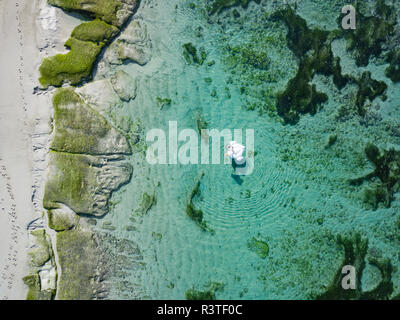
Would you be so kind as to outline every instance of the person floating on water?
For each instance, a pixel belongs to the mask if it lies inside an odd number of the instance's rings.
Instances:
[[[246,159],[243,155],[245,148],[246,147],[240,144],[235,141],[231,141],[226,147],[227,153],[224,155],[232,159],[232,165],[235,171],[235,175],[238,176],[242,175],[246,175],[246,165],[247,167]]]

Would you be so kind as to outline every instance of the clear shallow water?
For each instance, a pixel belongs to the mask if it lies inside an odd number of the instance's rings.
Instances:
[[[371,169],[367,161],[353,155],[361,153],[366,142],[372,140],[381,143],[397,143],[396,138],[386,137],[380,128],[365,128],[352,121],[339,125],[333,121],[332,113],[343,100],[326,79],[314,79],[318,87],[329,93],[330,100],[315,117],[304,116],[299,124],[293,127],[284,126],[275,118],[242,108],[248,102],[240,92],[240,85],[224,64],[224,48],[228,42],[250,41],[251,30],[260,26],[252,25],[258,15],[257,6],[253,3],[247,11],[249,22],[242,27],[217,23],[217,17],[210,24],[198,9],[192,10],[185,1],[143,1],[137,17],[146,23],[152,43],[153,60],[144,67],[132,64],[120,67],[138,79],[138,96],[134,101],[113,112],[119,115],[128,115],[133,120],[140,120],[145,131],[155,128],[168,129],[168,121],[178,121],[179,129],[190,128],[196,129],[196,117],[199,112],[210,128],[223,129],[255,129],[255,170],[240,186],[231,178],[232,168],[228,165],[148,165],[142,153],[132,156],[134,171],[131,183],[114,196],[112,211],[103,220],[112,223],[116,230],[107,232],[117,239],[127,239],[140,250],[131,253],[110,242],[120,259],[115,261],[117,272],[111,280],[112,284],[111,298],[185,299],[185,291],[191,288],[205,290],[210,282],[224,283],[224,289],[216,292],[218,299],[288,299],[309,298],[322,291],[331,281],[341,262],[342,249],[336,244],[335,235],[359,232],[369,239],[370,246],[377,248],[391,258],[393,264],[398,264],[398,244],[391,239],[399,206],[396,200],[390,209],[366,210],[360,200],[360,190],[349,188],[347,179],[361,175]],[[195,206],[203,211],[205,221],[216,233],[204,232],[186,216],[186,202],[201,173],[200,196],[194,199]],[[182,54],[182,44],[192,42],[197,48],[204,47],[208,53],[207,61],[216,60],[213,67],[187,65]],[[271,58],[285,72],[276,84],[281,90],[296,69],[296,63],[288,49],[271,52]],[[133,214],[144,192],[155,195],[157,202],[145,216],[139,218]],[[248,248],[248,243],[254,236],[269,244],[269,254],[264,260]],[[325,151],[324,146],[331,132],[340,132],[340,140],[333,150]],[[170,98],[173,102],[161,111],[156,101],[157,97]],[[296,158],[288,161],[282,156],[289,151],[296,153]],[[196,37],[196,29],[200,25],[202,37]],[[302,15],[308,13],[305,5],[299,11]],[[395,96],[397,91],[391,87],[389,95]],[[206,76],[213,78],[210,85],[205,80]],[[393,277],[396,282],[399,277],[397,270]],[[376,70],[384,70],[384,66],[378,66]],[[217,95],[211,96],[213,89]],[[229,87],[230,98],[226,93]]]

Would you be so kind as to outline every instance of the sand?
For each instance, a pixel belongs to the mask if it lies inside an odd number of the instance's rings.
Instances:
[[[43,211],[41,200],[47,167],[47,157],[50,138],[50,106],[48,94],[34,94],[34,87],[37,86],[38,69],[44,50],[41,54],[38,48],[39,42],[44,43],[42,30],[38,30],[40,6],[44,6],[42,0],[0,1],[0,37],[2,45],[0,52],[0,201],[0,299],[25,299],[27,290],[22,279],[29,271],[28,251],[30,246],[29,230],[44,224],[41,217]]]

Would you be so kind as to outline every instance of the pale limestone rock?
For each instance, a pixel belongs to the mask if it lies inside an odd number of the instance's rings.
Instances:
[[[121,104],[120,96],[115,92],[111,83],[108,79],[101,79],[103,80],[98,80],[88,83],[81,87],[76,89],[75,92],[79,94],[86,103],[93,107],[102,114],[106,111],[110,109],[110,107],[117,106]]]
[[[125,101],[129,101],[136,98],[137,86],[136,79],[133,79],[129,74],[124,71],[121,70],[117,72],[110,78],[110,81],[112,85],[115,92],[117,93],[121,100]]]
[[[133,20],[107,50],[105,54],[106,60],[111,64],[122,64],[126,60],[132,61],[137,63],[140,65],[146,65],[151,59],[151,42],[148,36],[146,24],[139,20]]]

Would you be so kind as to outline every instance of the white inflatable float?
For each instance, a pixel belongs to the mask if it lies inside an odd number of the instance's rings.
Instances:
[[[235,170],[235,174],[238,175],[248,175],[250,171],[248,167],[249,163],[248,159],[243,155],[246,148],[242,145],[235,141],[231,141],[226,147],[226,151],[227,151],[224,155],[232,159],[233,163],[232,163]]]

